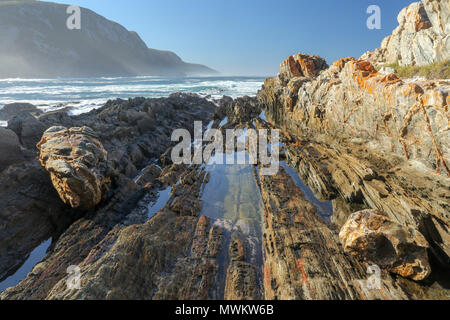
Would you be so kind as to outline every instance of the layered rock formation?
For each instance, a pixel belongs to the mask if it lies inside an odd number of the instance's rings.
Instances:
[[[449,267],[450,263],[450,198],[448,89],[439,81],[405,83],[392,73],[378,73],[370,62],[351,58],[341,59],[329,67],[321,57],[298,54],[284,61],[277,76],[266,81],[257,98],[222,99],[213,103],[194,95],[174,94],[168,98],[116,100],[86,114],[70,117],[64,111],[40,115],[35,120],[47,130],[40,144],[40,159],[47,171],[39,165],[38,156],[29,145],[36,134],[23,134],[26,127],[38,128],[35,121],[23,114],[11,122],[14,145],[20,148],[23,157],[0,172],[0,212],[0,280],[12,274],[41,241],[53,236],[53,243],[43,260],[18,285],[0,293],[0,299],[313,299],[450,299]],[[245,168],[173,164],[170,156],[174,143],[169,140],[174,129],[187,128],[192,133],[195,119],[217,129],[281,129],[280,170],[272,176],[262,175],[263,165],[259,163]],[[81,269],[81,288],[74,290],[67,286],[70,265]],[[73,190],[63,180],[71,177],[84,179],[91,188]],[[77,206],[74,195],[85,195],[87,190],[89,207]],[[418,21],[418,29],[425,30],[427,23]],[[109,187],[100,192],[103,178]]]
[[[416,65],[421,66],[437,62],[445,61],[450,59],[450,3],[447,1],[435,0],[424,0],[416,2],[405,8],[399,13],[398,18],[399,26],[394,30],[392,34],[383,40],[381,47],[376,49],[372,52],[368,52],[363,55],[361,59],[367,60],[376,65],[398,63],[402,66]]]
[[[448,268],[450,252],[449,192],[450,188],[448,112],[448,89],[442,87],[439,82],[413,83],[406,84],[393,74],[384,75],[377,72],[368,61],[345,58],[336,62],[326,70],[317,71],[318,76],[310,78],[294,76],[288,80],[282,64],[279,76],[267,79],[258,96],[269,122],[275,127],[279,127],[293,144],[286,148],[286,156],[293,167],[319,198],[333,201],[334,212],[331,219],[338,227],[342,227],[353,212],[367,208],[377,209],[386,213],[387,217],[404,228],[412,228],[416,234],[422,233],[430,246],[428,253],[439,263],[430,269],[438,274],[441,267]],[[428,276],[429,270],[424,259],[423,265],[416,270],[419,275],[414,276],[415,270],[410,274],[400,268],[395,271],[417,279]],[[426,245],[420,246],[422,256]],[[395,241],[402,241],[399,233]],[[302,73],[300,63],[298,73]]]
[[[416,160],[444,175],[450,176],[449,160],[450,156],[450,133],[448,129],[448,107],[449,101],[448,94],[449,88],[441,86],[439,82],[430,81],[420,85],[413,83],[405,83],[394,74],[385,75],[378,72],[368,61],[345,58],[336,62],[328,69],[315,78],[297,77],[290,78],[287,84],[282,70],[277,77],[267,79],[259,95],[260,100],[266,107],[273,120],[287,126],[317,133],[323,133],[335,138],[356,137],[370,141],[370,148],[395,154],[407,160]]]
[[[267,112],[269,122],[259,118],[260,111],[255,99],[245,98],[232,102],[227,98],[219,102],[219,108],[195,96],[175,95],[167,99],[144,99],[111,102],[101,109],[86,115],[66,119],[63,115],[47,114],[38,120],[87,125],[95,128],[116,172],[112,177],[113,187],[96,209],[75,218],[75,213],[67,205],[65,215],[73,219],[56,238],[47,255],[19,285],[8,289],[0,295],[1,299],[305,299],[449,299],[450,296],[435,257],[445,258],[440,250],[447,242],[438,240],[439,234],[430,215],[423,211],[426,205],[435,206],[446,205],[442,195],[431,194],[439,179],[427,180],[422,176],[416,179],[426,181],[419,193],[414,192],[408,179],[414,176],[414,170],[408,167],[388,168],[397,174],[387,174],[383,169],[387,164],[378,159],[376,169],[365,155],[364,146],[351,152],[346,148],[349,144],[331,146],[317,134],[307,139],[297,131],[283,127],[282,138],[287,164],[298,172],[303,181],[321,198],[333,199],[332,225],[322,218],[317,203],[310,200],[283,167],[275,176],[259,176],[260,164],[253,170],[256,192],[260,192],[264,206],[260,235],[253,239],[249,232],[249,224],[242,222],[231,229],[233,217],[213,218],[215,209],[205,205],[205,189],[211,183],[216,183],[203,165],[173,165],[169,157],[171,146],[167,135],[163,138],[160,134],[165,131],[163,122],[170,122],[172,126],[187,125],[194,119],[209,120],[221,114],[230,118],[225,127],[268,129],[275,128],[271,113]],[[418,224],[430,245],[431,259],[431,274],[420,283],[394,274],[383,265],[379,287],[370,287],[368,269],[370,262],[346,253],[338,238],[339,230],[354,210],[366,206],[381,207],[394,222],[390,240],[395,242],[406,224],[412,229]],[[132,148],[118,154],[125,142],[129,148],[136,136],[140,144],[160,141],[161,147],[148,158]],[[138,129],[136,124],[158,107],[179,111],[147,121],[153,130],[145,131],[143,126]],[[67,268],[74,265],[81,268],[81,286],[78,291],[67,287]],[[153,217],[148,217],[149,208],[161,192],[170,187],[169,199]],[[233,196],[232,205],[239,208],[238,214],[245,216],[249,208],[243,205],[243,198]],[[260,257],[254,252],[261,244],[265,254]],[[120,130],[109,130],[108,121],[119,126]],[[18,234],[15,241],[29,244]],[[128,126],[133,127],[134,131],[121,132]],[[52,201],[62,204],[55,193]],[[146,158],[150,161],[148,165],[139,165]],[[234,110],[240,110],[241,114],[234,117]],[[60,208],[55,217],[64,214]],[[16,221],[23,216],[19,210]],[[213,127],[222,119],[216,118]],[[152,162],[157,159],[161,168]],[[4,250],[10,254],[18,250]],[[247,177],[240,172],[239,178]]]

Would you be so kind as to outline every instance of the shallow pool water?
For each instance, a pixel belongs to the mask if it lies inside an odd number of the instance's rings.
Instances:
[[[158,198],[156,202],[150,203],[149,207],[148,208],[148,219],[152,218],[155,214],[161,210],[167,203],[171,196],[171,192],[172,188],[171,187],[167,187],[167,188],[163,190],[158,192]]]
[[[330,222],[330,219],[333,214],[333,210],[332,201],[321,201],[316,197],[311,189],[307,185],[303,183],[302,179],[299,176],[297,172],[283,161],[280,164],[292,178],[296,185],[302,192],[306,200],[313,204],[316,209],[318,214],[328,223]]]
[[[51,238],[42,243],[32,251],[29,257],[19,269],[15,273],[4,280],[0,284],[0,292],[2,292],[8,288],[13,287],[17,285],[26,278],[26,277],[32,270],[35,266],[37,264],[45,257],[47,250],[50,246],[52,242]]]

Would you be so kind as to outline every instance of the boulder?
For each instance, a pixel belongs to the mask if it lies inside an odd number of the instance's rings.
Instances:
[[[11,130],[6,128],[0,127],[0,171],[1,171],[10,165],[18,161],[23,159],[23,155],[21,150],[20,143],[18,136]]]
[[[32,148],[34,149],[42,136],[47,127],[41,122],[28,112],[25,112],[11,119],[8,123],[8,128],[12,130],[16,133],[20,140],[23,146],[30,149]]]
[[[6,104],[1,110],[0,108],[0,120],[3,121],[8,121],[12,119],[12,118],[21,114],[27,112],[37,115],[42,114],[43,112],[33,105],[28,103],[14,103],[10,104]]]
[[[87,127],[76,127],[68,129],[64,127],[52,127],[45,131],[40,142],[37,146],[40,152],[40,164],[49,172],[53,184],[63,202],[69,205],[73,208],[79,208],[85,210],[94,208],[102,199],[102,193],[107,191],[110,182],[107,176],[108,169],[107,158],[107,153],[93,130]]]
[[[422,234],[415,229],[403,226],[391,220],[378,210],[364,210],[352,214],[342,228],[339,235],[342,244],[345,252],[360,259],[377,265],[392,272],[413,280],[423,280],[427,278],[431,271],[427,253],[428,243]]]
[[[298,54],[291,56],[287,59],[281,63],[279,77],[282,82],[287,82],[291,79],[295,77],[303,77],[312,78],[317,76],[319,72],[328,68],[326,61],[322,58],[318,56],[313,56],[305,54],[299,53]]]

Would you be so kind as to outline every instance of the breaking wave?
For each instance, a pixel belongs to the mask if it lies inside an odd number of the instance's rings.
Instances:
[[[102,78],[76,79],[0,79],[0,108],[6,104],[16,102],[27,102],[35,105],[46,112],[69,107],[72,114],[81,114],[102,106],[106,101],[117,98],[126,99],[134,97],[144,97],[149,98],[166,97],[175,92],[193,93],[212,98],[220,98],[225,95],[235,98],[246,95],[255,96],[263,83],[264,78],[234,77],[188,78],[127,77],[104,77]]]

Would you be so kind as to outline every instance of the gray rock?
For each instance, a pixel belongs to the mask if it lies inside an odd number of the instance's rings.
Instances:
[[[30,149],[36,149],[36,145],[39,141],[43,133],[47,127],[33,116],[29,113],[24,113],[20,115],[15,117],[8,122],[8,128],[12,130],[16,133],[20,140],[23,146]]]
[[[21,150],[20,143],[18,136],[11,130],[6,128],[0,127],[0,171],[1,171],[10,165],[14,163],[23,159],[23,155]]]
[[[33,105],[28,103],[11,103],[13,104],[8,104],[3,107],[0,111],[0,120],[3,121],[8,121],[12,119],[14,117],[20,115],[24,113],[28,113],[35,114],[35,115],[42,114],[43,112]]]

